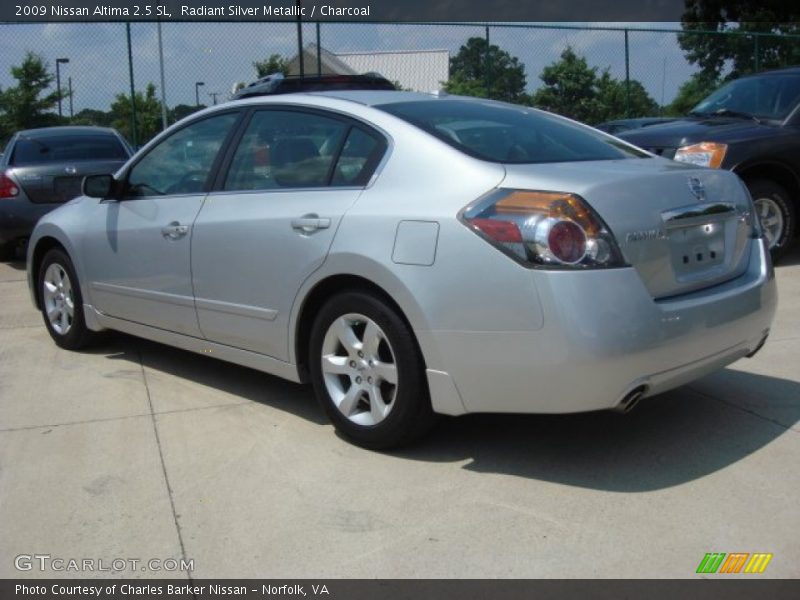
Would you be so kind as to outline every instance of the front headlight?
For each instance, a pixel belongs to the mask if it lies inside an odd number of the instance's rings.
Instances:
[[[727,149],[727,145],[725,144],[710,142],[702,142],[700,143],[682,147],[678,149],[673,160],[689,163],[694,165],[715,168],[719,168],[723,162]]]

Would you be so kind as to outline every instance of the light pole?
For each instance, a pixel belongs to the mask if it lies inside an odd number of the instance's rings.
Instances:
[[[164,62],[162,35],[162,29],[161,20],[157,24],[159,58],[160,79],[161,87],[161,98],[162,120],[162,130],[167,128],[168,124],[168,114],[167,110],[165,85]]]
[[[208,93],[208,96],[212,98],[213,102],[213,105],[217,105],[217,97],[222,94],[220,93],[222,92],[212,92]]]
[[[73,110],[73,96],[72,79],[70,75],[68,78],[68,85],[69,105],[69,109],[70,119],[71,121],[74,115]]]
[[[56,58],[56,73],[57,83],[58,105],[58,111],[59,117],[62,117],[62,100],[61,95],[60,72],[60,65],[69,63],[69,58]]]
[[[198,109],[200,107],[199,94],[199,88],[200,86],[204,86],[206,84],[203,82],[196,82],[195,85],[196,105]]]

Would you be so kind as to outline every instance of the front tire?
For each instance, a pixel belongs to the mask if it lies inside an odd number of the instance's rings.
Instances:
[[[408,444],[429,430],[435,419],[428,393],[423,361],[410,328],[386,302],[371,294],[355,291],[340,294],[329,300],[318,313],[311,331],[309,364],[312,383],[319,402],[338,431],[350,440],[363,447],[382,450]]]
[[[91,341],[92,333],[86,326],[83,311],[83,301],[74,267],[68,255],[62,249],[51,249],[44,257],[40,266],[37,282],[40,305],[44,321],[49,334],[58,346],[71,350],[77,350],[87,345]]]
[[[752,197],[756,213],[761,223],[761,227],[767,240],[773,262],[777,262],[786,252],[794,236],[797,219],[796,208],[789,195],[783,187],[771,181],[758,179],[747,181],[746,183]]]

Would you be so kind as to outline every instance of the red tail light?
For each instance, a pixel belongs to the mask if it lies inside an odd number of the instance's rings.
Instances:
[[[601,219],[583,199],[576,195],[568,193],[499,189],[464,209],[459,217],[467,226],[519,262],[529,267],[560,268],[599,268],[624,266],[624,262],[613,236]]]
[[[15,182],[4,172],[0,172],[0,198],[9,198],[16,197],[19,193],[19,188]]]
[[[501,243],[523,243],[522,235],[518,227],[514,222],[508,221],[497,220],[486,218],[474,218],[471,222],[472,225],[494,240]]]

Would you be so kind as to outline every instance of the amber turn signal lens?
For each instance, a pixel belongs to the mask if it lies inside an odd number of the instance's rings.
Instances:
[[[514,191],[494,204],[497,213],[510,213],[539,214],[547,218],[572,220],[577,224],[590,236],[597,235],[601,228],[600,224],[577,196],[568,193],[531,191]]]
[[[724,144],[711,142],[702,142],[695,144],[679,148],[674,158],[677,161],[713,168],[719,168],[724,160],[728,145]]]

